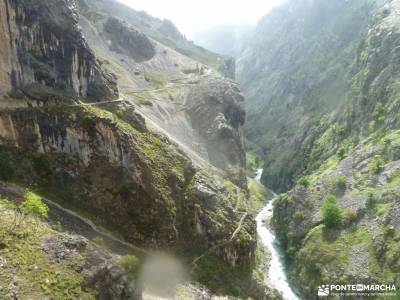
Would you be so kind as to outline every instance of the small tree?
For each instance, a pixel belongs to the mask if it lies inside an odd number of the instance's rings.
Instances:
[[[371,166],[371,170],[373,173],[374,174],[378,174],[382,171],[385,164],[385,162],[381,156],[377,155],[378,156],[375,156],[372,162]]]
[[[310,182],[307,176],[304,176],[300,178],[298,182],[298,184],[304,187],[304,188],[308,188],[310,186]]]
[[[328,195],[325,200],[325,202],[323,206],[322,207],[322,220],[326,227],[330,228],[335,227],[340,224],[340,223],[342,219],[343,213],[340,207],[338,206],[336,197],[333,195]]]
[[[338,150],[337,155],[337,156],[340,161],[344,159],[345,157],[346,159],[346,155],[347,151],[346,148],[342,147]]]
[[[17,198],[15,199],[13,207],[14,213],[14,218],[12,226],[9,227],[8,230],[10,232],[14,231],[16,227],[18,227],[26,215],[32,215],[36,217],[43,218],[41,219],[47,218],[48,214],[48,209],[47,205],[43,203],[42,198],[31,191],[28,188],[24,193],[23,197]]]
[[[382,102],[378,102],[375,106],[374,110],[372,114],[374,120],[376,124],[380,125],[384,123],[385,121],[385,110],[384,106]]]

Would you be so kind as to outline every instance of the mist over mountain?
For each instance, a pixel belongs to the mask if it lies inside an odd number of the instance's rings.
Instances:
[[[201,32],[198,32],[193,35],[193,41],[197,44],[216,53],[222,54],[222,55],[235,57],[241,53],[245,44],[251,39],[252,32],[255,27],[255,24],[244,24],[242,25],[220,25]]]

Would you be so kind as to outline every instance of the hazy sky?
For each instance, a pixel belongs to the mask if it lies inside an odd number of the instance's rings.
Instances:
[[[222,24],[231,24],[254,23],[261,17],[269,11],[273,6],[283,2],[285,0],[118,0],[137,10],[143,10],[156,17],[169,19],[175,23],[181,32],[191,37],[193,33]]]

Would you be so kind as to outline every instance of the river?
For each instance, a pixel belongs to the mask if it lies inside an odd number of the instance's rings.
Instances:
[[[287,300],[300,300],[300,298],[296,295],[291,287],[287,277],[284,261],[284,255],[278,240],[276,238],[272,231],[267,228],[263,222],[267,218],[272,217],[273,211],[273,202],[277,199],[277,195],[273,193],[274,197],[266,205],[256,218],[257,224],[257,231],[262,244],[267,247],[271,255],[270,266],[268,272],[268,280],[274,288],[281,292],[284,299]],[[256,181],[261,184],[260,181],[263,169],[258,169],[257,172]]]

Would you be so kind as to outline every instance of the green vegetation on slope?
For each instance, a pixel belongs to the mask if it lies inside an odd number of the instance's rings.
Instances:
[[[345,92],[341,99],[332,100],[329,94],[310,86],[307,90],[314,103],[322,104],[329,99],[336,106],[327,114],[319,115],[320,111],[315,112],[316,120],[295,133],[282,136],[284,142],[295,136],[295,143],[287,146],[284,163],[278,166],[279,174],[301,179],[295,184],[283,182],[277,184],[292,189],[280,197],[275,206],[273,222],[289,259],[291,274],[297,286],[307,298],[313,299],[318,285],[330,283],[355,283],[374,282],[399,285],[399,242],[395,237],[399,228],[398,216],[400,207],[398,195],[400,191],[399,178],[400,159],[399,76],[398,64],[392,64],[400,58],[395,49],[400,43],[399,1],[389,1],[382,10],[371,9],[368,30],[360,40],[357,48],[348,58],[351,63],[347,68]],[[285,114],[280,112],[276,117],[285,121]],[[293,105],[292,114],[296,108],[302,107],[302,103]],[[337,200],[326,202],[327,197]],[[294,169],[291,160],[296,162]]]
[[[1,263],[0,282],[5,283],[0,290],[0,297],[3,299],[13,299],[16,297],[23,299],[42,299],[45,297],[51,297],[55,299],[95,299],[94,292],[88,291],[83,288],[84,282],[82,274],[76,271],[81,262],[75,260],[67,261],[63,261],[57,264],[51,261],[44,251],[42,242],[45,237],[49,235],[58,234],[48,226],[42,223],[32,216],[28,216],[18,219],[18,226],[13,226],[15,210],[14,205],[10,202],[4,199],[0,201],[0,251]],[[29,194],[27,198],[31,198],[33,194]]]
[[[318,167],[313,165],[320,154],[325,154],[321,148],[329,147],[332,137],[344,135],[347,128],[339,125],[327,130],[335,111],[346,103],[353,95],[348,95],[349,87],[347,76],[357,54],[359,43],[367,32],[374,10],[374,1],[357,0],[353,1],[340,0],[336,1],[289,1],[273,10],[261,19],[247,47],[238,61],[238,77],[248,101],[248,119],[245,126],[246,136],[250,150],[258,153],[264,162],[264,171],[262,181],[276,191],[283,191],[291,187],[306,170]],[[346,155],[341,151],[341,159]]]

